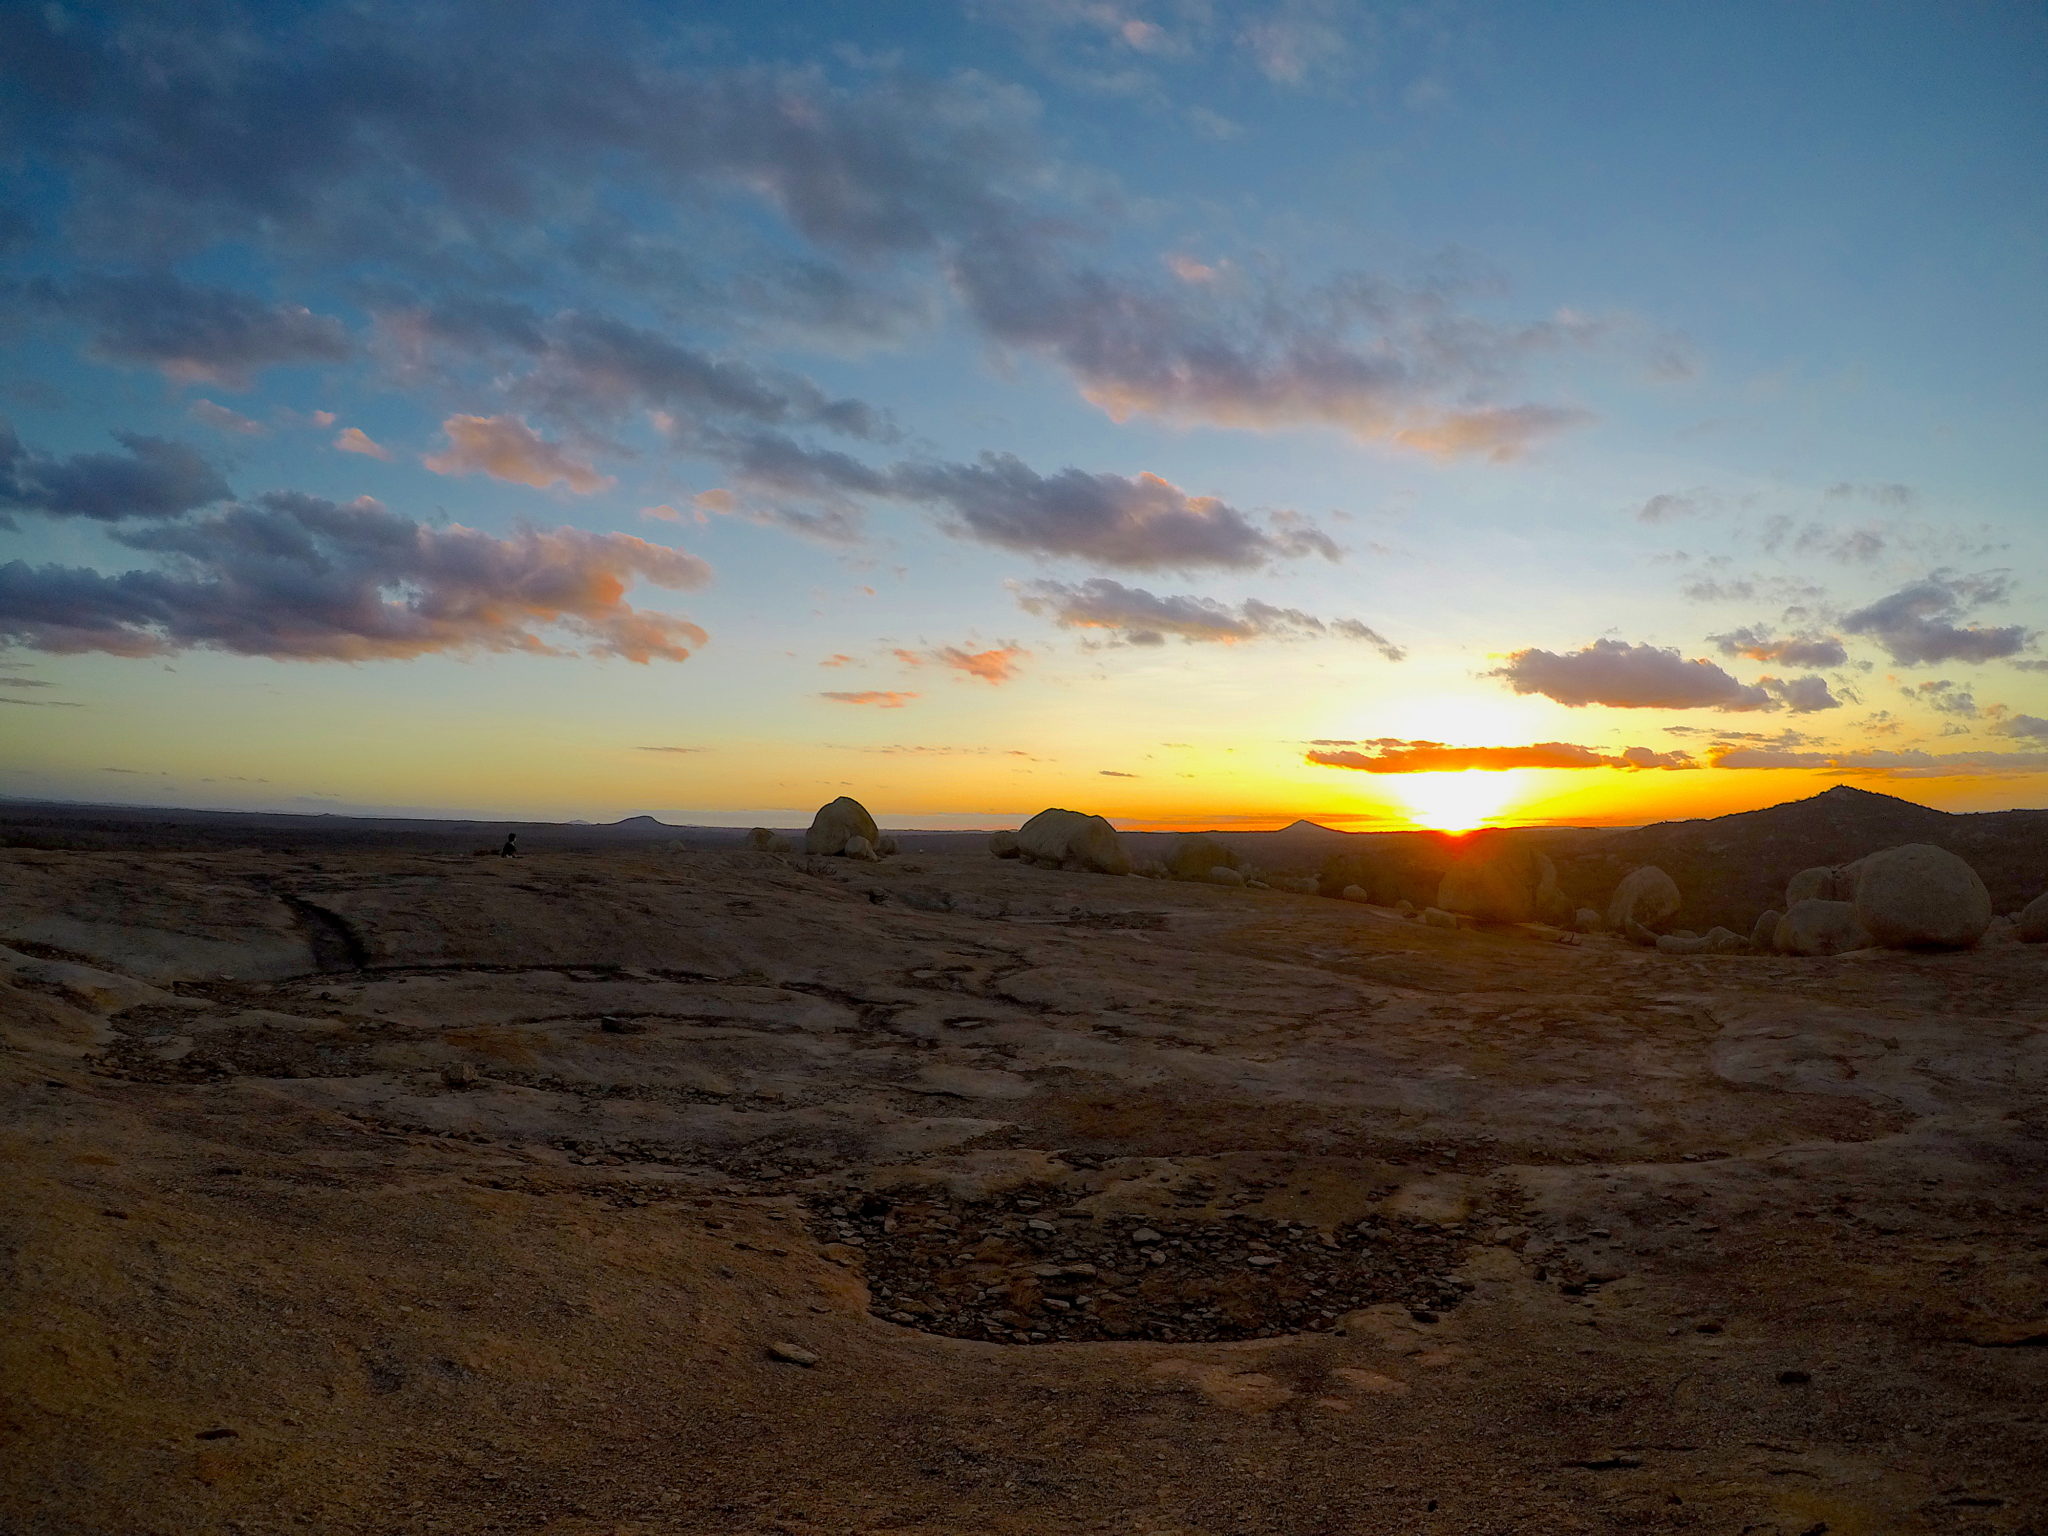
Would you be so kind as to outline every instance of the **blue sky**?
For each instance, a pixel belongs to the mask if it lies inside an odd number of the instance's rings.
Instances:
[[[1963,810],[2048,797],[2046,284],[2048,19],[2025,6],[1375,6],[1336,0],[1017,4],[731,7],[40,6],[6,12],[0,54],[16,201],[0,206],[0,518],[0,794],[151,803],[751,819],[852,790],[897,822],[983,824],[1065,802],[1133,823],[1633,819],[1762,805],[1845,779]]]

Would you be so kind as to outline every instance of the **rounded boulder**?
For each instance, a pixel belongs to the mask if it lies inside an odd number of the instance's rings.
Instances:
[[[850,839],[861,838],[871,853],[880,836],[876,823],[863,805],[850,797],[842,796],[820,807],[805,835],[805,854],[823,856],[843,856]]]
[[[1874,939],[1858,920],[1854,904],[1842,901],[1810,899],[1795,903],[1779,922],[1774,935],[1773,948],[1781,954],[1813,957],[1832,955],[1870,947]]]
[[[1915,843],[1898,846],[1859,860],[1853,900],[1856,919],[1878,944],[1899,949],[1957,949],[1973,947],[1988,929],[1993,914],[1988,890],[1974,869],[1958,855],[1932,845]]]
[[[1131,874],[1133,862],[1115,830],[1104,818],[1061,808],[1047,808],[1033,817],[1017,832],[1020,855],[1036,863],[1119,876]]]
[[[1631,871],[1618,885],[1607,907],[1606,926],[1614,932],[1629,933],[1631,924],[1654,934],[1666,928],[1677,914],[1681,903],[1680,893],[1673,879],[1659,867],[1646,865]]]
[[[2020,941],[2030,943],[2048,943],[2048,891],[2028,903],[2015,917],[2015,935]]]

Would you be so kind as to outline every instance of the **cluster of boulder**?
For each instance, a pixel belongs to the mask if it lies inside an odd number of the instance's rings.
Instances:
[[[1049,808],[1032,817],[1015,832],[999,831],[990,837],[990,853],[999,858],[1016,858],[1023,862],[1044,867],[1121,876],[1134,873],[1134,863],[1112,825],[1102,817],[1061,808]]]
[[[895,839],[881,832],[868,810],[854,798],[841,796],[819,808],[804,836],[805,854],[873,862],[898,852]],[[749,850],[778,854],[793,852],[790,838],[766,828],[756,827],[747,832],[744,843]]]
[[[1702,936],[1685,930],[1667,931],[1681,904],[1676,886],[1664,872],[1653,867],[1638,868],[1621,882],[1607,911],[1607,927],[1636,941],[1672,953],[1762,952],[1796,956],[1827,956],[1876,947],[1907,950],[1969,949],[2007,920],[1994,918],[1991,899],[1982,879],[1964,859],[1937,846],[1916,843],[1896,846],[1840,866],[1819,866],[1800,871],[1787,884],[1784,909],[1761,913],[1747,938],[1720,927]],[[2048,941],[2048,897],[2039,898],[2011,924],[2017,937],[2025,937],[2028,913],[2037,911],[2040,941]]]

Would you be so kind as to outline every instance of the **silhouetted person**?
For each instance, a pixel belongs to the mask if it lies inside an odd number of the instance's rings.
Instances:
[[[507,858],[516,856],[518,852],[516,845],[517,833],[513,832],[508,834],[499,852],[500,857]]]

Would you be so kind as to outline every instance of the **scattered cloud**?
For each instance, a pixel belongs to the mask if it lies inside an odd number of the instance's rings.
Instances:
[[[1312,750],[1304,756],[1310,764],[1381,774],[1400,774],[1481,770],[1614,768],[1626,771],[1694,769],[1699,766],[1688,753],[1660,752],[1636,746],[1614,755],[1571,743],[1551,742],[1520,746],[1450,746],[1440,742],[1384,738],[1357,744],[1370,750]]]
[[[1910,666],[1952,661],[1979,662],[2011,657],[2020,652],[2032,638],[2024,626],[1959,625],[1956,621],[1977,608],[2002,602],[2012,594],[2012,578],[2002,571],[1963,576],[1939,570],[1843,617],[1841,627],[1848,633],[1866,636],[1880,644],[1895,663]]]
[[[202,398],[192,402],[187,411],[188,416],[202,424],[226,433],[247,436],[266,436],[269,430],[264,424],[211,400]]]
[[[834,669],[850,665],[858,664],[855,657],[844,653],[835,653],[817,663],[821,667]]]
[[[1276,607],[1253,598],[1234,606],[1212,598],[1189,595],[1158,595],[1099,576],[1074,585],[1044,579],[1017,588],[1020,606],[1065,628],[1107,632],[1118,645],[1161,645],[1169,635],[1187,642],[1234,643],[1259,639],[1341,638],[1369,643],[1389,661],[1401,661],[1407,653],[1374,630],[1354,619],[1325,621],[1298,609]]]
[[[349,427],[342,430],[334,440],[332,446],[340,451],[388,461],[393,458],[391,451],[376,442],[359,428]]]
[[[967,677],[998,685],[1015,679],[1019,662],[1032,655],[1028,649],[1012,645],[971,652],[960,646],[948,646],[935,649],[928,653],[930,659]]]
[[[159,558],[157,566],[109,576],[89,568],[0,564],[0,640],[47,652],[146,656],[205,649],[285,660],[361,661],[484,651],[565,654],[539,632],[559,628],[583,641],[585,653],[634,661],[683,660],[708,637],[692,622],[628,605],[621,595],[635,578],[674,590],[703,586],[710,567],[693,555],[624,535],[571,528],[526,529],[502,538],[458,525],[436,528],[393,513],[366,497],[347,504],[280,491],[193,521],[117,532],[115,541]]]
[[[1930,753],[1919,750],[1887,750],[1799,751],[1768,748],[1714,748],[1709,755],[1713,767],[1728,769],[1803,769],[1909,779],[2005,776],[2048,772],[2048,751]]]
[[[1775,661],[1789,666],[1812,667],[1839,667],[1847,664],[1847,651],[1838,638],[1820,633],[1806,633],[1785,637],[1774,637],[1760,624],[1706,637],[1726,656],[1742,657],[1761,662]]]
[[[1901,692],[1909,701],[1923,704],[1940,713],[1963,718],[1976,718],[1980,712],[1973,694],[1967,689],[1946,678],[1903,687]]]
[[[42,307],[86,324],[90,353],[104,360],[152,367],[181,382],[208,382],[231,388],[246,388],[257,371],[276,365],[339,362],[351,356],[351,343],[342,322],[297,305],[272,305],[245,294],[190,283],[162,272],[136,276],[88,276],[65,282],[39,278],[28,285],[28,296]]]
[[[225,500],[233,493],[208,459],[184,445],[160,438],[120,432],[113,433],[123,452],[80,454],[61,459],[25,448],[8,422],[0,419],[0,512],[21,511],[110,522],[132,519],[170,518]]]
[[[1099,776],[1105,776],[1125,778],[1136,778],[1140,776],[1127,772],[1112,770],[1098,770]]]
[[[705,753],[714,749],[708,747],[700,746],[649,745],[636,747],[635,750],[652,753],[685,755]]]
[[[1912,486],[1896,482],[1845,482],[1831,484],[1823,494],[1827,501],[1851,501],[1858,500],[1893,509],[1904,509],[1916,505],[1919,499],[1918,494]]]
[[[1998,734],[2048,742],[2048,719],[2023,713],[2011,715],[1991,728]]]
[[[819,697],[836,702],[887,709],[901,708],[908,702],[919,697],[919,693],[911,692],[879,690],[860,691],[831,691],[819,693]]]
[[[546,441],[516,417],[455,415],[444,420],[443,429],[451,445],[445,452],[423,458],[426,467],[439,475],[462,475],[479,472],[498,479],[545,489],[560,483],[577,494],[592,494],[616,483],[570,455],[558,445]]]
[[[1745,685],[1707,659],[1685,659],[1678,650],[1602,638],[1575,652],[1561,654],[1534,648],[1512,653],[1506,665],[1483,674],[1503,680],[1518,694],[1541,694],[1569,707],[1596,705],[1619,708],[1716,709],[1732,711],[1770,710],[1778,704],[1762,685]]]

